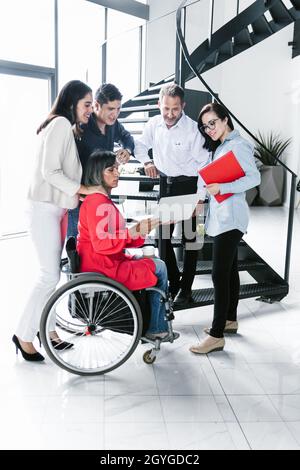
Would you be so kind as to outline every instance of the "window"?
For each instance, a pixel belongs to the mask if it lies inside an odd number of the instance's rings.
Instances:
[[[0,211],[1,217],[0,236],[15,233],[27,231],[26,209],[28,189],[33,170],[37,142],[36,129],[49,112],[49,84],[48,80],[0,74],[0,109],[2,110],[0,118],[1,137],[0,146]]]
[[[117,86],[123,95],[123,102],[139,93],[139,89],[139,26],[145,23],[144,20],[113,10],[108,10],[108,39],[107,48],[107,82],[111,82]]]
[[[89,84],[93,90],[99,87],[101,83],[101,45],[104,40],[104,34],[105,8],[98,5],[84,0],[59,0],[58,16],[59,30],[59,89],[68,81],[74,79],[79,79]]]
[[[54,0],[10,0],[1,3],[0,26],[0,59],[12,61],[52,67],[54,66]]]

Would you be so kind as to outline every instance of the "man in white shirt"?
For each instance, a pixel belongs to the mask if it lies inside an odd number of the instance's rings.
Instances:
[[[199,193],[199,201],[205,200],[205,192],[202,186],[197,187],[198,179],[198,170],[208,163],[209,153],[203,148],[204,140],[198,129],[197,123],[184,114],[185,105],[184,98],[184,91],[178,84],[168,84],[161,88],[159,100],[160,115],[152,117],[145,126],[142,136],[135,143],[135,158],[144,163],[146,175],[154,178],[160,175],[167,179],[167,195],[172,196]],[[180,282],[180,274],[171,241],[174,225],[170,226],[168,237],[165,241],[165,261],[167,265],[170,285],[170,293],[175,297],[175,304],[183,307],[192,302],[191,291],[196,269],[197,257],[197,250],[192,248],[195,238],[196,218],[192,217],[189,222],[184,224],[183,239],[185,247],[183,273]],[[148,152],[151,148],[153,152],[153,161],[149,161]]]

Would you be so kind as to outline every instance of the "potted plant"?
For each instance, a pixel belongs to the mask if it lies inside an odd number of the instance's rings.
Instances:
[[[284,172],[284,166],[283,168],[274,157],[275,156],[282,161],[285,151],[291,142],[290,138],[285,140],[278,134],[272,131],[265,135],[259,132],[258,133],[257,137],[264,146],[264,147],[258,144],[255,145],[254,155],[256,159],[260,161],[263,164],[259,167],[261,174],[261,183],[259,187],[259,192],[257,200],[259,204],[269,206],[275,206],[282,205],[283,201],[283,193],[285,177]]]

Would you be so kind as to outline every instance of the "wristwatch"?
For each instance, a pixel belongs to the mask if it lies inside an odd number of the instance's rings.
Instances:
[[[154,165],[154,164],[153,160],[151,160],[146,162],[145,161],[144,166],[153,165]]]

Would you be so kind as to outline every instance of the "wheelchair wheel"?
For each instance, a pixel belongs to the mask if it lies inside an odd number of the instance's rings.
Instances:
[[[106,373],[118,367],[128,359],[137,347],[141,336],[142,328],[142,317],[139,305],[132,293],[119,283],[115,281],[97,274],[80,274],[79,276],[65,284],[54,293],[47,303],[43,311],[40,327],[40,333],[43,344],[50,358],[60,367],[72,373],[80,375],[97,375]],[[61,339],[66,342],[73,343],[74,347],[63,350],[55,349],[51,342],[50,333],[55,330]]]

